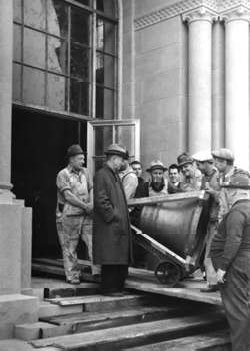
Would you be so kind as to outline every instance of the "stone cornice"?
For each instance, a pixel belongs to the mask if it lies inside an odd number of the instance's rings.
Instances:
[[[228,11],[235,8],[243,7],[250,10],[250,0],[182,0],[184,1],[179,1],[173,4],[144,15],[135,19],[134,24],[135,30],[139,30],[152,25],[166,20],[179,15],[183,15],[188,12],[193,11],[201,7],[205,7],[209,11],[216,13],[219,17],[222,13],[222,17]]]
[[[233,8],[220,14],[220,19],[224,21],[226,23],[237,20],[244,20],[248,22],[250,21],[250,9],[247,7],[241,5],[235,8]]]
[[[214,21],[216,21],[218,19],[218,15],[216,12],[212,11],[204,6],[202,6],[194,10],[192,10],[187,12],[182,15],[183,21],[185,21],[189,23],[199,20],[199,21],[204,20],[202,21],[207,21],[211,23]]]

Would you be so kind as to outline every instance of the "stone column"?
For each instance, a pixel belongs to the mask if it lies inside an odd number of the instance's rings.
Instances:
[[[204,7],[200,7],[183,15],[183,20],[188,22],[189,26],[189,48],[188,46],[189,61],[188,65],[189,73],[188,93],[189,101],[189,114],[188,137],[189,152],[192,154],[200,150],[211,150],[212,106],[212,23],[217,17],[216,14]]]
[[[12,97],[12,59],[13,37],[13,0],[1,0],[0,3],[0,203],[8,203],[12,201],[12,195],[10,191],[12,187],[10,182],[11,172],[11,119]]]
[[[226,125],[226,147],[231,148],[235,155],[235,161],[237,165],[246,169],[249,169],[249,87],[249,28],[250,10],[243,6],[239,6],[225,13],[221,16],[225,23],[225,68],[226,80],[225,93]]]

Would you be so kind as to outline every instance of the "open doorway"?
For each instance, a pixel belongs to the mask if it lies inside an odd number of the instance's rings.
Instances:
[[[18,199],[25,199],[25,205],[33,208],[32,249],[32,257],[42,257],[57,258],[61,257],[61,252],[57,236],[55,220],[56,196],[56,176],[59,170],[66,166],[67,161],[65,157],[67,148],[72,144],[79,143],[85,151],[86,150],[87,140],[87,122],[78,121],[61,118],[43,113],[42,111],[36,112],[14,106],[12,116],[12,177],[13,191]]]

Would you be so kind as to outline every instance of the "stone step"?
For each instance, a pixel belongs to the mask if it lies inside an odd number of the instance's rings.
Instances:
[[[58,337],[54,337],[33,341],[31,343],[35,348],[52,346],[69,350],[88,350],[92,349],[99,350],[120,350],[125,347],[141,345],[185,336],[186,335],[190,335],[204,331],[217,330],[224,328],[226,324],[224,315],[221,313],[210,313],[206,314],[179,318],[164,319],[157,321],[141,323],[93,331],[71,335],[66,335]]]
[[[61,306],[59,305],[49,303],[51,302],[42,301],[40,304],[38,312],[38,315],[39,319],[45,317],[47,317],[59,315],[65,315],[73,313],[78,313],[82,312],[82,305]]]
[[[179,338],[172,340],[142,346],[123,349],[125,351],[167,351],[165,350],[172,351],[204,351],[231,351],[231,345],[230,338],[228,330],[223,330],[218,332],[218,331],[205,334],[201,334],[192,336],[188,336],[183,338]]]

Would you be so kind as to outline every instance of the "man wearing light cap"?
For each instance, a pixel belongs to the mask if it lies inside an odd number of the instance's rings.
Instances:
[[[192,191],[196,191],[201,189],[202,181],[202,175],[200,171],[194,166],[194,162],[193,158],[187,153],[185,152],[183,153],[177,157],[177,161],[179,169],[180,169],[182,174],[181,185],[180,187],[182,191],[187,192]]]
[[[151,196],[164,195],[168,194],[168,184],[167,180],[164,176],[164,174],[167,170],[167,167],[159,160],[155,160],[151,162],[150,166],[146,171],[150,173],[151,177],[150,181],[145,183],[145,190],[147,194],[147,196]]]
[[[209,255],[211,243],[214,237],[217,232],[218,222],[219,198],[220,189],[219,180],[219,174],[218,170],[214,166],[213,157],[211,153],[207,151],[202,151],[193,155],[193,158],[196,162],[198,169],[203,173],[202,181],[202,185],[201,189],[206,191],[210,196],[210,205],[209,220],[207,228],[206,244],[205,251],[204,264],[206,273],[206,277],[208,285],[206,288],[201,289],[202,292],[212,292],[218,290],[217,284],[216,273],[213,266],[211,259]]]
[[[250,187],[248,174],[237,173],[231,176],[229,182],[221,185],[227,201],[228,210],[218,227],[218,231],[211,244],[210,255],[216,271],[217,281],[220,285],[220,291],[227,318],[229,323],[232,345],[232,351],[250,351],[250,307],[249,303],[250,289],[250,207],[249,192]]]
[[[101,265],[101,291],[103,295],[121,296],[123,292],[125,280],[128,273],[128,266],[132,259],[132,240],[131,236],[129,216],[125,193],[119,176],[119,172],[123,165],[124,160],[127,156],[126,149],[120,145],[116,144],[111,144],[106,151],[107,159],[106,164],[94,175],[94,207],[93,230],[93,252],[94,262]]]
[[[56,179],[58,197],[56,215],[57,229],[60,243],[62,250],[65,273],[67,282],[73,284],[79,284],[81,272],[78,264],[76,251],[80,238],[84,241],[88,249],[88,254],[92,263],[92,221],[93,199],[93,187],[92,180],[87,169],[83,167],[85,159],[83,151],[80,145],[76,144],[70,146],[67,151],[68,166],[59,172]],[[100,269],[92,264],[92,274],[98,274]]]

